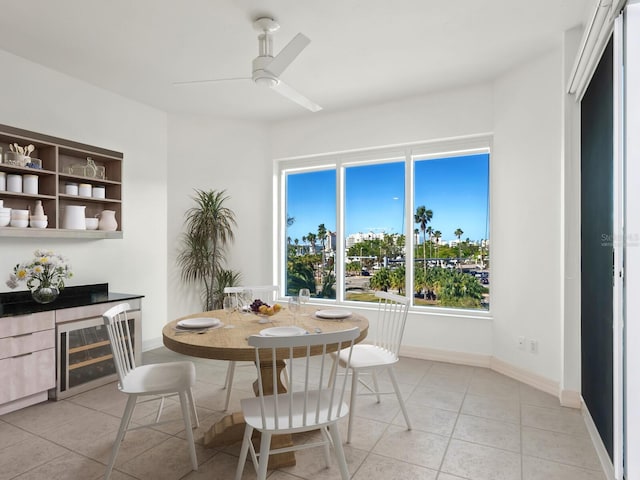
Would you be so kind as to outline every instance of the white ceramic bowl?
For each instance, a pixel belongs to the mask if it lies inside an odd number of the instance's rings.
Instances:
[[[24,210],[12,209],[11,212],[11,218],[14,219],[24,220],[28,222],[29,216],[29,210]]]
[[[85,218],[86,228],[88,230],[95,230],[98,228],[99,220],[98,218],[88,217]]]
[[[10,221],[10,217],[7,215],[4,215],[0,216],[0,227],[3,227],[9,225]]]
[[[10,222],[11,227],[26,228],[30,222],[26,219],[18,219],[12,218]]]
[[[48,224],[48,221],[46,220],[35,220],[31,219],[30,222],[30,226],[33,228],[46,228]]]

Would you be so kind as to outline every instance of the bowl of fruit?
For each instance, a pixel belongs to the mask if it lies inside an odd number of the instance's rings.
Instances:
[[[277,303],[272,306],[264,302],[260,299],[255,299],[250,306],[252,312],[260,316],[265,317],[271,316],[280,311],[282,307]]]

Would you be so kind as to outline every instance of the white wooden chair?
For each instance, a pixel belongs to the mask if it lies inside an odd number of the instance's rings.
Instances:
[[[333,446],[342,479],[349,480],[349,474],[337,423],[348,414],[349,410],[344,398],[347,384],[346,374],[338,382],[335,374],[330,380],[331,358],[327,352],[330,345],[337,346],[344,354],[346,367],[349,363],[349,354],[359,333],[358,327],[347,330],[321,334],[311,334],[285,337],[251,336],[248,340],[249,345],[256,347],[256,364],[258,371],[258,396],[240,400],[246,424],[235,480],[241,480],[247,457],[249,451],[257,474],[257,480],[265,480],[269,455],[314,447],[323,446],[325,461],[329,467],[330,446]],[[304,432],[320,430],[322,438],[317,442],[307,443],[271,450],[270,446],[272,435]],[[278,368],[272,368],[276,363],[277,355],[284,352],[289,370],[289,392],[277,393],[279,384]],[[251,439],[255,429],[261,433],[260,449],[257,454]],[[294,351],[299,354],[301,349],[306,356],[294,359]],[[266,363],[265,373],[260,368]],[[276,393],[266,395],[265,390]],[[313,354],[320,354],[319,361]]]
[[[374,344],[359,344],[354,347],[351,356],[351,361],[348,367],[352,374],[350,409],[348,424],[347,443],[351,442],[352,427],[356,408],[356,395],[375,395],[379,404],[381,400],[379,395],[388,394],[396,394],[409,431],[412,428],[402,395],[400,391],[395,373],[394,366],[399,361],[399,351],[403,335],[408,312],[409,298],[385,292],[376,292],[375,296],[379,299],[378,318],[374,329]],[[394,391],[381,392],[378,384],[377,373],[387,369]],[[346,351],[332,354],[334,362],[332,373],[333,377],[337,364],[345,365],[350,352]],[[362,374],[372,374],[373,387],[364,382],[361,377]],[[363,385],[368,392],[358,393],[359,384]]]
[[[104,478],[109,479],[122,441],[127,431],[159,424],[165,396],[178,394],[180,400],[189,452],[193,470],[198,470],[197,460],[192,429],[191,414],[196,427],[199,426],[192,390],[196,380],[195,366],[192,362],[184,361],[136,366],[135,363],[127,312],[130,308],[129,304],[123,303],[110,308],[103,315],[103,321],[107,328],[119,382],[118,387],[121,392],[129,395]],[[155,423],[129,428],[129,424],[134,410],[140,396],[156,396],[139,402],[160,401]]]
[[[263,285],[261,286],[241,286],[225,287],[223,291],[225,295],[234,295],[237,301],[238,308],[242,310],[243,304],[243,297],[245,292],[250,291],[252,297],[251,301],[258,298],[271,305],[276,299],[278,292],[278,287],[275,285]],[[236,365],[236,361],[230,361],[228,367],[226,375],[225,382],[223,389],[227,389],[224,410],[228,410],[230,401],[231,392]],[[253,364],[246,364],[249,366],[253,366]]]

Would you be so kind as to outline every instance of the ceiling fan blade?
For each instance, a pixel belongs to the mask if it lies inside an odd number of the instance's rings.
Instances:
[[[309,38],[299,32],[273,59],[266,67],[267,70],[276,76],[280,76],[283,72],[307,46],[310,42]]]
[[[186,85],[201,84],[219,82],[229,81],[246,80],[251,80],[251,77],[230,77],[232,78],[209,79],[200,80],[182,81],[173,82],[172,84],[176,86]]]
[[[313,112],[316,112],[323,109],[321,107],[304,96],[280,80],[279,83],[271,88],[281,95],[289,99],[303,107]]]

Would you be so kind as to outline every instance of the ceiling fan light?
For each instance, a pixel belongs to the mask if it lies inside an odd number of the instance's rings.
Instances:
[[[254,77],[254,82],[258,85],[270,88],[272,88],[278,85],[279,81],[275,78],[268,76],[258,76]]]

